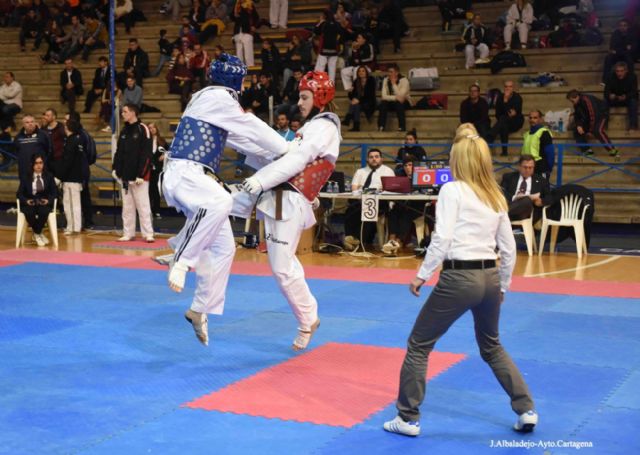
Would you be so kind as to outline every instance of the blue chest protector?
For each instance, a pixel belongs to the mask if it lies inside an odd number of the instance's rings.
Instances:
[[[197,120],[191,117],[186,116],[181,119],[170,148],[170,159],[182,159],[196,162],[216,172],[218,171],[223,151],[226,143],[228,132],[218,127],[201,120]]]

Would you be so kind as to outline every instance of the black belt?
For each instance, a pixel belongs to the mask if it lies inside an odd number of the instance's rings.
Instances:
[[[464,270],[481,269],[488,269],[496,267],[496,260],[444,260],[443,263],[443,270],[456,269]]]
[[[287,182],[284,182],[272,188],[272,190],[292,191],[297,191],[293,185],[291,183]]]

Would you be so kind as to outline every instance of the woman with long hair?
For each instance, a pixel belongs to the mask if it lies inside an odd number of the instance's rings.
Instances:
[[[375,79],[370,75],[367,67],[363,65],[356,70],[356,78],[352,87],[348,94],[350,102],[348,112],[343,122],[347,125],[353,120],[353,128],[349,131],[360,131],[360,116],[363,111],[368,121],[370,120],[375,110],[377,102],[376,99],[376,88]]]
[[[155,218],[160,218],[160,194],[158,185],[160,173],[162,172],[165,156],[165,152],[168,148],[167,142],[160,133],[156,124],[157,123],[149,123],[148,126],[152,141],[152,150],[151,171],[149,189],[149,196],[152,214]]]
[[[515,242],[507,212],[507,203],[493,175],[492,159],[487,143],[477,135],[459,135],[454,141],[450,156],[450,167],[455,181],[442,185],[436,209],[436,228],[423,263],[410,285],[410,293],[420,296],[420,289],[442,263],[442,270],[437,283],[420,312],[408,340],[408,348],[401,371],[399,392],[397,402],[398,416],[384,424],[384,430],[410,436],[417,436],[420,432],[420,406],[424,398],[428,357],[440,337],[445,334],[452,324],[468,310],[472,310],[476,338],[482,359],[490,366],[499,382],[510,397],[512,410],[519,416],[513,429],[523,432],[532,431],[538,420],[529,390],[520,372],[501,344],[499,338],[499,317],[504,294],[509,288],[516,257]]]
[[[184,54],[180,53],[177,57],[174,65],[167,74],[166,79],[168,83],[170,94],[176,94],[180,95],[181,110],[184,111],[189,101],[191,95],[193,78],[193,74],[191,70],[188,66],[186,58]]]

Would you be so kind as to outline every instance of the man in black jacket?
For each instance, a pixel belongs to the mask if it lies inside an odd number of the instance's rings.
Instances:
[[[92,89],[88,91],[86,96],[84,113],[90,113],[92,106],[97,99],[100,99],[110,80],[110,69],[107,58],[102,55],[99,59],[99,64],[94,73],[94,77],[92,83]]]
[[[16,136],[14,140],[15,148],[18,159],[18,171],[20,180],[28,179],[29,172],[31,172],[32,156],[36,154],[40,154],[46,157],[50,155],[52,146],[48,134],[38,128],[35,119],[32,115],[25,115],[22,119],[23,128]]]
[[[618,157],[620,152],[612,145],[609,138],[606,133],[605,128],[608,118],[606,105],[600,100],[591,95],[583,94],[576,90],[571,90],[566,97],[574,106],[574,118],[575,124],[574,137],[578,143],[586,144],[589,142],[588,137],[592,136],[601,142],[612,157]],[[594,154],[590,146],[581,146],[582,154],[589,155]]]
[[[504,174],[501,182],[501,186],[509,206],[509,218],[514,221],[528,218],[534,213],[534,223],[542,217],[542,206],[548,205],[550,197],[550,188],[548,180],[541,175],[534,174],[535,161],[532,155],[521,155],[519,161],[518,171],[510,173]]]
[[[486,138],[490,128],[489,107],[487,102],[484,98],[480,96],[480,87],[476,84],[472,84],[469,88],[469,97],[462,101],[460,105],[460,123],[472,123],[481,137]]]
[[[83,94],[83,87],[82,76],[79,70],[74,67],[73,61],[71,58],[67,58],[64,63],[65,67],[60,74],[60,82],[62,103],[68,103],[69,111],[75,111],[76,97]]]
[[[121,196],[122,200],[123,235],[118,241],[129,241],[135,238],[136,221],[135,217],[137,209],[142,234],[147,242],[154,242],[154,237],[149,196],[149,183],[151,167],[152,149],[152,140],[148,127],[138,120],[139,111],[138,107],[132,104],[126,104],[122,110],[122,117],[125,123],[118,139],[117,148],[114,158],[112,176],[122,184]]]
[[[615,66],[614,73],[607,79],[604,91],[604,98],[608,108],[614,106],[626,106],[628,117],[628,130],[638,130],[638,84],[636,75],[630,72],[626,62],[618,62]]]
[[[148,77],[149,75],[149,58],[147,53],[140,47],[137,39],[132,37],[129,41],[129,48],[125,56],[123,65],[124,73],[119,74],[119,87],[123,88],[126,83],[126,75],[128,74],[134,76],[136,80],[136,84],[141,87],[143,86],[143,78]]]

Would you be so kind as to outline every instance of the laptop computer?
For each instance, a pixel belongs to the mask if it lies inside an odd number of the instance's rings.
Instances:
[[[412,190],[411,179],[407,177],[403,176],[382,176],[381,179],[382,187],[383,191],[386,191],[398,193],[411,193]]]

